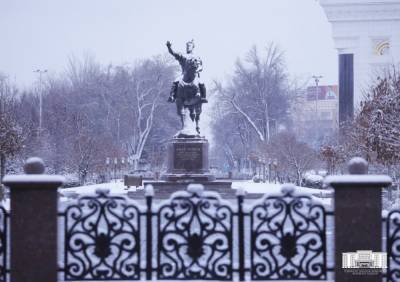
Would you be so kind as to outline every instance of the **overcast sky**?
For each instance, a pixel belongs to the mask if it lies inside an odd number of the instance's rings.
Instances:
[[[337,84],[337,56],[331,37],[331,28],[322,9],[316,0],[254,0],[250,1],[228,0],[99,0],[8,0],[1,0],[0,5],[0,71],[5,73],[20,86],[29,87],[37,78],[32,70],[39,69],[48,69],[51,74],[61,73],[65,67],[69,56],[74,55],[81,57],[86,53],[92,54],[98,62],[117,64],[131,62],[139,58],[148,57],[166,52],[165,41],[170,40],[177,51],[183,51],[187,40],[194,38],[196,45],[196,53],[203,59],[205,80],[224,78],[232,72],[234,62],[237,57],[243,57],[253,44],[261,48],[271,41],[277,43],[285,52],[289,72],[292,76],[305,80],[314,74],[323,75],[322,84]]]

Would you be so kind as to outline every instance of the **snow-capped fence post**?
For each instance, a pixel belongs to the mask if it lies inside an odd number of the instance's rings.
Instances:
[[[8,175],[4,177],[3,183],[10,188],[11,202],[10,211],[10,231],[11,243],[10,254],[11,282],[27,282],[31,281],[52,282],[57,281],[57,218],[58,214],[57,201],[58,194],[57,189],[64,181],[64,177],[55,175],[44,175],[45,168],[43,161],[39,158],[31,158],[26,161],[24,167],[25,175]]]
[[[381,215],[382,211],[381,194],[382,188],[389,186],[392,181],[390,177],[385,175],[367,175],[368,169],[368,164],[364,159],[357,157],[349,161],[348,168],[350,175],[346,175],[330,176],[326,178],[325,182],[335,189],[335,265],[335,281],[382,281],[382,275],[378,273],[362,275],[355,275],[350,272],[346,272],[343,266],[342,258],[344,253],[349,252],[355,252],[359,250],[371,250],[375,252],[380,252],[382,247],[382,224]]]
[[[152,218],[153,214],[152,209],[152,202],[154,194],[154,189],[152,185],[147,185],[145,189],[146,189],[145,193],[147,209],[146,212],[146,280],[151,282],[152,278],[152,273],[153,269],[152,265],[153,255],[153,248],[152,243],[153,239],[152,228],[152,222],[153,222]]]
[[[238,239],[239,261],[239,281],[245,281],[245,254],[244,256],[245,251],[244,232],[245,232],[244,225],[244,220],[243,203],[245,192],[242,188],[238,188],[236,195],[237,196],[238,212]]]

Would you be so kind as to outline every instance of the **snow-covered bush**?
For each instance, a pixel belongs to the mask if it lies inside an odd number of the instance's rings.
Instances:
[[[304,186],[307,187],[312,188],[316,188],[321,189],[323,186],[323,179],[324,177],[318,174],[316,174],[312,172],[308,172],[304,174],[303,183]]]
[[[253,182],[258,183],[262,182],[261,181],[261,178],[259,176],[255,175],[253,177]]]

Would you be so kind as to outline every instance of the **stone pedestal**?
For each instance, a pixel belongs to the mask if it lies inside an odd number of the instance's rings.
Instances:
[[[168,144],[167,161],[167,172],[162,176],[162,180],[167,181],[185,183],[214,181],[215,177],[209,172],[209,156],[208,158],[209,145],[208,140],[200,137],[194,138],[175,138]]]
[[[199,183],[204,185],[206,190],[210,190],[220,192],[223,196],[228,198],[235,196],[235,190],[231,190],[232,181],[216,181],[215,176],[210,173],[209,168],[209,145],[208,140],[203,137],[196,137],[192,138],[173,138],[168,145],[167,160],[167,169],[166,173],[162,175],[160,181],[146,181],[143,185],[152,184],[155,190],[155,198],[158,199],[168,198],[173,192],[177,191],[186,190],[188,184],[193,183]],[[137,197],[140,195],[135,192]]]
[[[47,175],[43,174],[46,169],[42,160],[38,158],[31,158],[26,161],[24,168],[26,175],[6,175],[3,180],[3,183],[10,188],[11,203],[10,228],[11,247],[10,248],[10,270],[11,282],[29,282],[33,281],[48,282],[52,282],[57,281],[58,273],[57,257],[58,199],[57,189],[61,186],[64,181],[64,177],[55,175]]]

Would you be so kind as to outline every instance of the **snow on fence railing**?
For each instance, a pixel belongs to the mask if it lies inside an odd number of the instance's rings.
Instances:
[[[310,195],[296,195],[291,185],[284,187],[281,194],[265,196],[260,200],[246,204],[240,189],[235,203],[224,201],[217,192],[203,191],[203,186],[191,184],[186,191],[178,191],[157,205],[152,204],[153,193],[148,192],[146,205],[142,205],[127,197],[111,195],[103,190],[98,191],[96,195],[80,197],[71,201],[60,215],[64,220],[63,242],[64,267],[60,269],[66,281],[102,280],[107,281],[151,279],[166,280],[327,280],[326,219],[327,213],[322,205],[313,202]]]
[[[57,189],[63,181],[62,177],[42,174],[45,167],[40,159],[30,159],[25,166],[26,175],[4,177],[3,183],[10,188],[11,202],[9,217],[3,208],[0,220],[0,273],[11,273],[1,279],[21,282],[36,281],[58,281],[189,280],[324,280],[332,278],[330,272],[334,271],[336,281],[363,281],[364,276],[356,276],[346,273],[341,266],[341,253],[362,250],[380,251],[381,233],[381,189],[391,184],[390,177],[365,175],[367,169],[365,161],[358,159],[349,164],[349,170],[352,175],[327,177],[326,183],[334,188],[335,218],[335,268],[327,264],[327,218],[333,214],[309,195],[296,194],[292,186],[285,186],[281,193],[266,195],[258,200],[248,200],[240,188],[234,201],[224,201],[218,193],[203,190],[201,185],[190,186],[188,190],[176,192],[169,199],[153,204],[154,190],[149,187],[145,196],[145,204],[138,203],[124,196],[110,194],[104,189],[93,195],[85,195],[59,202],[63,210],[57,211],[58,196]],[[397,216],[392,222],[388,221],[387,248],[396,248],[400,242]],[[399,263],[397,253],[389,253],[389,270],[388,281],[396,281]],[[367,281],[381,281],[381,275],[376,275]],[[7,227],[8,216],[11,224]]]

